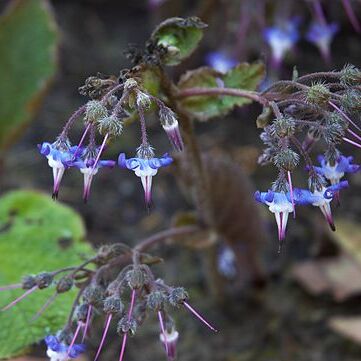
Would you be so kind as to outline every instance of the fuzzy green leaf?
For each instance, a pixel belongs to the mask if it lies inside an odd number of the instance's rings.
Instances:
[[[0,151],[9,147],[25,128],[34,115],[47,89],[51,77],[55,74],[56,66],[56,58],[57,32],[51,11],[46,0],[13,0],[0,19],[0,102]]]
[[[260,63],[256,63],[250,64],[246,63],[242,63],[225,73],[221,73],[209,67],[202,67],[192,71],[189,71],[182,76],[177,86],[182,90],[190,88],[213,88],[220,87],[233,88],[254,91],[264,76],[264,65]],[[251,103],[251,100],[246,98],[223,95],[224,96],[194,96],[185,98],[182,103],[186,110],[196,118],[205,121],[211,118],[224,115],[230,111],[236,106],[242,106]]]
[[[53,271],[60,268],[77,265],[81,262],[84,256],[90,254],[91,250],[87,243],[82,242],[85,236],[85,231],[83,223],[79,215],[68,207],[55,202],[48,196],[32,191],[16,191],[7,194],[0,199],[0,285],[19,283],[24,275],[35,274],[45,271]],[[14,356],[23,353],[29,345],[39,341],[47,334],[52,333],[63,327],[65,323],[77,290],[61,294],[39,319],[33,322],[30,321],[50,296],[54,294],[54,285],[47,289],[36,291],[10,309],[0,313],[0,359]],[[0,307],[5,306],[25,291],[21,290],[13,290],[0,292]]]
[[[187,18],[185,19],[176,17],[165,20],[157,27],[153,33],[151,39],[155,41],[156,45],[164,47],[167,50],[162,59],[163,63],[167,65],[176,65],[189,56],[197,47],[203,36],[203,30],[208,26],[199,19],[200,18],[194,17]]]

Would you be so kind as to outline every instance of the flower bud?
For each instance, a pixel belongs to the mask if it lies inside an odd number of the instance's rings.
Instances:
[[[49,273],[45,272],[43,273],[41,273],[35,276],[35,281],[39,289],[43,289],[49,287],[51,284],[53,280],[53,275]]]
[[[72,288],[73,284],[74,283],[72,278],[67,276],[64,277],[63,277],[57,282],[56,289],[57,293],[64,293],[68,291]]]
[[[273,159],[274,164],[279,168],[289,171],[293,170],[298,164],[299,162],[299,155],[291,149],[289,148],[285,148],[287,149],[282,149],[277,153],[275,155]]]
[[[310,104],[317,105],[321,106],[326,105],[331,98],[331,94],[329,90],[324,84],[320,83],[316,83],[316,84],[311,85],[307,91],[306,97],[306,101]]]
[[[95,100],[90,100],[86,105],[85,117],[86,121],[93,123],[95,123],[100,119],[106,117],[108,113],[106,108],[102,103],[101,101]]]
[[[161,124],[174,148],[178,151],[182,151],[183,149],[183,141],[180,133],[178,121],[175,115],[175,114],[170,108],[166,107],[161,107],[159,111],[159,116]]]
[[[136,101],[137,107],[145,109],[149,109],[151,105],[151,98],[145,93],[139,90],[138,90],[136,94]]]
[[[24,276],[22,280],[22,288],[25,289],[30,289],[37,285],[36,284],[35,277],[33,276],[27,275],[29,276]]]
[[[175,287],[177,288],[173,288],[170,292],[168,298],[169,303],[173,306],[177,306],[181,304],[187,299],[188,299],[188,294],[186,290],[182,287]]]
[[[143,287],[146,282],[146,278],[144,273],[143,270],[138,267],[135,267],[127,273],[126,278],[128,282],[129,287],[132,289],[138,289],[142,287]]]
[[[278,118],[273,121],[272,128],[272,132],[280,138],[290,136],[294,134],[296,126],[295,120],[291,117],[289,116],[283,116],[279,118]]]
[[[123,130],[123,122],[119,119],[113,114],[112,115],[103,117],[98,119],[97,123],[98,127],[98,130],[100,134],[104,135],[108,134],[117,137],[121,135]]]
[[[90,306],[88,304],[82,303],[84,304],[80,304],[76,309],[75,314],[77,320],[85,323],[87,318],[88,312],[88,310]]]
[[[129,321],[127,316],[123,316],[125,317],[121,318],[119,322],[118,321],[117,330],[118,334],[122,335],[128,333],[132,336],[136,333],[137,328],[137,324],[134,318],[131,318]]]
[[[104,301],[103,311],[108,314],[110,313],[115,314],[120,314],[123,312],[124,308],[124,306],[122,302],[119,297],[115,296],[109,296],[111,297],[107,297]]]
[[[341,71],[340,81],[342,85],[347,86],[359,85],[361,81],[361,72],[358,68],[351,64],[347,64]]]
[[[97,285],[91,284],[84,290],[83,295],[84,302],[89,304],[91,305],[98,306],[102,304],[104,297],[104,289],[101,287]]]
[[[152,310],[157,311],[161,310],[163,308],[164,304],[167,299],[164,293],[160,291],[155,291],[148,294],[147,299],[147,307]]]

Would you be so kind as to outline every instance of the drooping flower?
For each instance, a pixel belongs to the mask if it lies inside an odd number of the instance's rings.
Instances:
[[[56,336],[50,335],[45,338],[45,342],[47,346],[47,354],[51,361],[66,361],[70,359],[74,359],[78,357],[82,353],[84,353],[86,348],[84,344],[74,344],[71,348],[63,342],[61,342]]]
[[[176,359],[176,350],[177,342],[179,337],[179,333],[173,328],[172,329],[169,333],[166,329],[164,333],[160,333],[160,340],[162,343],[166,351],[168,360],[172,361]]]
[[[170,108],[162,106],[159,110],[159,117],[161,124],[167,135],[171,143],[176,151],[182,151],[184,146],[179,127],[179,124],[175,114]]]
[[[321,167],[314,167],[317,173],[321,174],[323,176],[328,180],[329,180],[332,185],[339,183],[342,177],[347,173],[355,173],[360,170],[361,166],[353,163],[353,156],[347,157],[341,155],[337,160],[334,165],[332,165],[326,161],[325,157],[321,155],[317,157]]]
[[[277,192],[269,190],[268,192],[261,192],[257,191],[255,194],[255,199],[259,202],[266,204],[271,212],[275,214],[275,216],[278,228],[278,233],[279,241],[283,241],[285,237],[286,230],[288,219],[289,213],[292,213],[294,211],[294,207],[291,201],[289,193],[281,192]]]
[[[294,197],[296,205],[308,205],[308,204],[319,207],[330,227],[335,232],[335,227],[334,223],[330,204],[332,200],[340,190],[348,187],[348,181],[343,181],[326,188],[324,185],[321,189],[317,189],[312,192],[309,190],[294,188]]]
[[[77,152],[78,147],[76,146],[71,146],[69,140],[67,139],[64,140],[59,138],[53,143],[44,142],[44,143],[38,145],[38,148],[41,154],[45,156],[48,160],[48,165],[52,168],[53,172],[54,183],[53,188],[53,198],[57,199],[59,191],[60,183],[62,179],[65,169],[69,167],[69,162],[73,160],[74,156],[78,156],[79,152]],[[75,154],[76,151],[78,154]]]
[[[173,159],[167,154],[165,154],[159,158],[154,157],[150,158],[143,157],[139,157],[139,153],[138,157],[126,159],[125,153],[121,153],[118,159],[118,163],[120,167],[129,169],[134,171],[137,176],[141,178],[141,181],[144,189],[145,195],[145,200],[147,205],[149,205],[151,201],[151,195],[152,177],[157,174],[159,168],[166,166],[172,163]]]
[[[96,162],[98,152],[100,151],[99,148],[92,148],[88,147],[81,151],[82,156],[76,160],[68,163],[75,167],[77,167],[84,176],[84,185],[83,196],[84,202],[87,202],[90,194],[90,189],[92,182],[94,176],[98,173],[99,169],[103,167],[107,167],[111,168],[115,166],[116,161],[110,160],[100,160]]]
[[[219,51],[213,51],[215,52],[211,52],[206,55],[206,63],[213,68],[218,71],[222,73],[225,73],[232,68],[236,66],[237,62],[229,56],[223,52]]]
[[[298,26],[299,26],[299,18],[292,18],[291,20],[287,21],[280,26],[267,27],[264,32],[264,38],[265,40],[271,48],[272,54],[272,63],[275,68],[278,68],[281,64],[284,57],[289,50],[291,50],[298,40],[299,38]]]
[[[311,25],[306,35],[307,40],[317,46],[323,57],[326,61],[330,61],[330,47],[333,39],[338,30],[339,27],[337,23],[324,24],[317,22],[311,23]]]

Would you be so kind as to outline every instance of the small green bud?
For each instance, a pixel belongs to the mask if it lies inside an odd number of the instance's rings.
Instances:
[[[361,91],[354,89],[350,89],[344,93],[341,102],[342,108],[348,113],[353,114],[357,114],[361,112]]]
[[[107,116],[108,112],[106,107],[103,105],[101,101],[95,100],[90,100],[86,105],[85,117],[86,121],[93,123],[99,122],[97,121]]]
[[[114,115],[112,113],[112,115],[101,118],[97,120],[98,129],[99,133],[103,135],[108,134],[117,137],[121,135],[123,130],[123,122]]]
[[[342,85],[347,86],[360,85],[361,81],[361,72],[358,68],[351,64],[347,64],[341,71],[340,81]]]
[[[312,85],[311,85],[307,92],[306,96],[306,100],[309,104],[321,106],[326,105],[331,98],[331,94],[329,90],[324,84],[320,83],[316,83]]]
[[[279,168],[284,170],[289,171],[293,170],[298,165],[299,161],[299,155],[291,149],[289,148],[285,148],[287,149],[282,149],[277,153],[275,155],[273,159],[274,164]]]
[[[293,135],[295,131],[296,125],[294,118],[293,118],[289,116],[283,116],[274,120],[272,126],[272,130],[274,134],[281,138]]]

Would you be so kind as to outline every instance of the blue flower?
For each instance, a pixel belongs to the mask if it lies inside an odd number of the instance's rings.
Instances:
[[[83,196],[84,202],[87,202],[90,194],[90,189],[94,175],[96,175],[99,169],[103,167],[107,167],[111,168],[115,166],[116,162],[112,160],[99,160],[94,167],[96,161],[97,155],[101,148],[99,148],[92,150],[89,148],[85,148],[80,151],[82,155],[74,161],[71,161],[70,164],[75,167],[77,167],[84,176],[84,187]]]
[[[255,199],[259,202],[266,204],[271,212],[275,214],[275,216],[278,228],[278,233],[279,241],[284,240],[289,213],[293,213],[293,206],[290,197],[289,193],[279,192],[275,192],[270,190],[267,192],[261,192],[257,191],[255,194]]]
[[[71,146],[68,140],[63,140],[59,139],[52,143],[45,142],[41,144],[38,144],[38,148],[41,154],[45,156],[48,160],[48,165],[52,168],[53,172],[54,183],[53,188],[53,197],[55,200],[58,196],[59,189],[62,178],[66,168],[70,167],[69,163],[76,155],[77,146]]]
[[[322,187],[322,189],[312,192],[309,190],[294,188],[294,198],[295,204],[300,205],[311,205],[319,207],[325,218],[333,231],[335,231],[335,227],[334,223],[330,204],[332,200],[337,194],[340,190],[348,187],[348,183],[346,180],[328,187]]]
[[[333,39],[338,30],[339,27],[337,23],[326,24],[316,23],[312,23],[306,35],[307,40],[309,41],[319,48],[320,51],[326,61],[330,61],[330,46]]]
[[[226,73],[227,71],[236,66],[237,62],[235,60],[228,56],[224,53],[219,51],[214,51],[216,52],[211,52],[206,55],[206,63],[213,68],[218,71],[222,73]]]
[[[48,335],[50,336],[45,337],[45,342],[47,346],[47,354],[51,361],[66,361],[70,359],[74,359],[78,357],[82,353],[84,353],[86,348],[84,344],[74,344],[69,350],[69,346],[64,343],[59,341],[57,337],[52,335]]]
[[[147,205],[149,205],[151,201],[151,195],[152,177],[156,175],[159,168],[167,166],[173,162],[173,160],[168,154],[164,154],[162,157],[158,158],[155,157],[151,158],[142,158],[138,157],[126,159],[125,153],[120,153],[118,160],[118,164],[120,167],[129,169],[134,171],[137,176],[141,178],[141,181],[144,189],[145,195],[145,200]]]
[[[341,178],[347,173],[355,173],[360,170],[361,166],[353,163],[353,156],[347,157],[341,155],[332,167],[329,162],[326,161],[324,156],[318,156],[318,160],[320,164],[320,167],[314,167],[315,171],[323,176],[328,180],[329,180],[332,185],[339,183]]]
[[[264,32],[264,38],[265,40],[271,48],[273,61],[275,67],[278,67],[281,63],[286,53],[291,50],[299,38],[298,26],[299,26],[299,18],[294,18],[282,24],[284,26],[279,26],[267,27]]]
[[[293,188],[293,200],[295,205],[310,205],[319,207],[333,231],[335,229],[330,204],[332,200],[338,193],[342,189],[348,187],[348,183],[346,180],[328,187],[324,187],[320,190],[316,190],[312,192],[309,190],[297,188]],[[278,228],[278,236],[280,241],[284,240],[289,213],[293,212],[293,206],[289,192],[277,192],[269,190],[268,192],[261,192],[257,191],[255,194],[255,199],[259,202],[267,205],[270,211],[275,214],[275,216]]]

